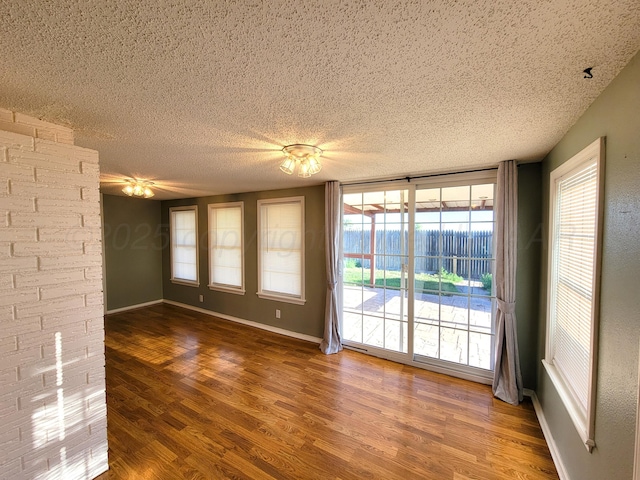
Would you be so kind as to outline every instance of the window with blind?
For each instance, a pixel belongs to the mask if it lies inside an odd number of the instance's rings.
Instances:
[[[600,229],[602,214],[601,189],[604,164],[604,139],[599,139],[553,171],[550,177],[550,217],[547,341],[544,365],[589,452],[594,446],[594,409],[596,377],[599,288]]]
[[[259,274],[258,297],[299,304],[305,304],[304,268],[304,197],[291,197],[289,198],[258,200],[258,250],[259,254],[258,263]]]
[[[170,208],[170,227],[171,249],[171,282],[192,285],[198,285],[198,253],[197,230],[197,206],[190,206],[186,207],[178,207]]]
[[[209,267],[210,271],[209,288],[241,294],[245,294],[244,279],[244,237],[243,233],[244,215],[244,202],[233,202],[235,203],[209,204]]]

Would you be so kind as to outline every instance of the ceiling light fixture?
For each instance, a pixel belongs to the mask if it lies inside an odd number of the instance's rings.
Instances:
[[[150,187],[155,184],[150,181],[133,179],[129,179],[125,181],[127,184],[122,190],[126,195],[139,197],[150,198],[154,196],[154,194]]]
[[[280,170],[289,175],[293,174],[297,164],[299,167],[298,172],[298,176],[305,178],[317,173],[322,169],[318,159],[323,153],[321,149],[314,146],[303,144],[294,144],[283,147],[282,151],[286,158],[280,166]]]

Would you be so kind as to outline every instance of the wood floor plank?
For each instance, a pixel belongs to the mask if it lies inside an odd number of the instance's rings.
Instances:
[[[290,480],[431,479],[438,480],[521,479],[540,480],[558,477],[529,400],[516,407],[494,399],[489,387],[346,350],[336,355],[324,356],[315,344],[267,332],[176,307],[163,304],[105,316],[109,459],[110,469],[98,480],[162,480],[243,479]]]

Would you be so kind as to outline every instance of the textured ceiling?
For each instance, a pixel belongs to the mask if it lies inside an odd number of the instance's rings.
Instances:
[[[640,2],[636,0],[543,0],[341,1],[282,0],[210,1],[123,0],[116,1],[0,0],[0,106],[76,129],[76,144],[99,150],[104,193],[118,193],[123,178],[133,176],[154,180],[160,187],[156,198],[173,198],[312,185],[334,179],[345,181],[474,168],[508,159],[541,160],[640,47]],[[287,176],[278,170],[283,145],[306,142],[323,148],[322,171],[309,179]],[[586,67],[593,67],[593,79],[583,79]]]

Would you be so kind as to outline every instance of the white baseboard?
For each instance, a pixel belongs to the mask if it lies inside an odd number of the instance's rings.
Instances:
[[[180,307],[227,320],[260,329],[290,337],[315,343],[320,344],[323,339],[320,338],[272,326],[228,315],[182,303],[164,299],[163,303]]]
[[[529,389],[525,389],[523,394],[530,397],[542,431],[549,448],[550,452],[558,473],[560,480],[571,480],[562,461],[558,448],[552,435],[541,405],[535,392],[535,391]]]
[[[108,310],[104,313],[109,314],[118,313],[136,309],[163,303],[164,299],[158,299],[160,300],[156,300],[129,306],[110,310]]]

